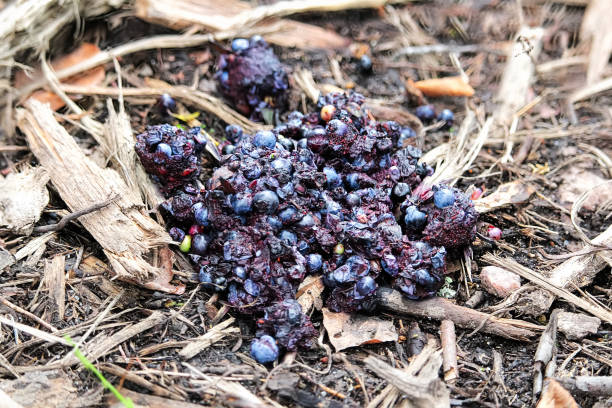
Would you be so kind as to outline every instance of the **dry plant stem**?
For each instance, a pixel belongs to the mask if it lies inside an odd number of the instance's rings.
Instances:
[[[594,252],[590,250],[595,248],[587,245],[584,249],[587,255],[575,256],[565,261],[553,269],[548,275],[548,283],[558,288],[573,287],[583,287],[589,285],[595,277],[608,263],[601,255],[603,251]],[[526,309],[530,314],[537,315],[546,313],[558,295],[551,291],[539,289],[528,296],[540,299],[537,304],[533,303],[530,309]],[[608,247],[612,246],[612,225],[606,229],[606,230],[596,237],[591,240],[594,245]]]
[[[50,297],[52,298],[56,309],[58,313],[59,320],[63,320],[65,312],[65,256],[60,254],[55,256],[50,260],[45,260],[44,277],[44,281]]]
[[[560,383],[565,388],[573,394],[578,393],[587,394],[591,396],[612,396],[612,376],[577,376],[572,378],[564,377],[555,377],[554,379]]]
[[[506,257],[500,257],[490,253],[483,256],[482,260],[489,263],[506,269],[519,275],[524,278],[529,280],[544,289],[574,305],[609,323],[612,323],[612,312],[596,304],[594,304],[582,298],[577,297],[567,290],[553,284],[550,279],[545,278],[541,275],[522,265],[510,258]]]
[[[0,297],[0,303],[8,307],[16,312],[21,314],[25,316],[29,319],[37,323],[46,328],[52,332],[58,332],[58,329],[43,320],[37,316],[22,308],[14,304],[8,300],[4,298]]]
[[[206,93],[183,86],[172,86],[161,88],[124,88],[120,91],[118,88],[102,87],[86,87],[67,85],[60,85],[60,89],[68,93],[88,95],[122,96],[157,96],[167,93],[173,97],[216,116],[225,122],[239,125],[247,131],[252,133],[258,130],[266,129],[270,129],[271,127],[259,124],[251,121],[229,107],[221,100]]]
[[[130,371],[111,363],[104,363],[97,366],[100,370],[125,379],[139,386],[147,389],[155,395],[163,397],[167,397],[178,400],[184,400],[183,396],[170,391],[165,388],[155,384],[138,375],[131,372]]]
[[[35,227],[33,230],[34,233],[56,232],[61,230],[67,226],[69,222],[77,220],[81,216],[92,213],[101,209],[107,206],[116,200],[119,196],[113,196],[113,197],[91,206],[82,210],[76,211],[69,214],[63,217],[58,223],[54,224],[47,225]]]
[[[454,324],[452,320],[442,320],[440,327],[440,335],[442,347],[443,366],[444,380],[451,383],[455,382],[458,376],[457,359],[456,337]]]
[[[118,174],[110,168],[102,169],[85,156],[71,136],[58,124],[49,108],[35,101],[27,102],[28,111],[18,110],[19,126],[26,135],[29,146],[42,165],[46,168],[54,185],[65,203],[70,209],[85,208],[115,195],[120,196],[114,203],[94,213],[81,216],[80,221],[102,247],[112,266],[114,271],[120,279],[140,283],[159,290],[180,292],[184,291],[184,287],[173,287],[167,284],[169,277],[164,284],[161,277],[167,277],[171,271],[156,267],[148,262],[147,257],[151,255],[152,248],[161,247],[172,242],[165,229],[150,218],[144,210],[142,201],[133,201],[128,187]]]
[[[425,318],[430,318],[438,320],[452,320],[456,326],[469,329],[475,329],[485,322],[482,331],[488,333],[515,340],[527,341],[537,334],[532,330],[542,330],[541,326],[519,320],[499,318],[457,305],[443,298],[437,297],[416,301],[406,299],[400,292],[387,288],[379,288],[376,295],[379,305],[385,309],[398,313],[402,313]]]
[[[463,45],[445,44],[436,44],[417,46],[412,46],[403,48],[397,51],[394,56],[396,59],[401,56],[411,56],[429,54],[440,54],[453,53],[457,54],[486,52],[496,54],[504,55],[507,53],[503,50],[505,43],[503,44],[489,46],[478,44]]]
[[[234,318],[230,318],[212,328],[205,334],[197,338],[191,340],[179,353],[180,358],[188,360],[192,358],[211,345],[216,342],[231,334],[236,334],[240,333],[240,329],[237,327],[228,327],[235,322]]]
[[[612,89],[612,77],[607,78],[580,89],[574,93],[569,97],[569,102],[572,104],[577,102],[591,97],[602,92]]]
[[[15,322],[0,315],[0,323],[10,326],[17,330],[21,331],[30,335],[31,336],[36,337],[42,340],[53,344],[56,343],[63,344],[69,346],[71,345],[62,338],[52,334],[43,331],[20,323]]]
[[[558,310],[555,310],[551,315],[550,320],[540,338],[534,357],[534,364],[532,392],[532,399],[534,404],[542,390],[543,381],[545,374],[544,372],[546,367],[551,361],[555,354],[557,331],[557,322]]]
[[[183,366],[187,367],[191,371],[194,378],[204,380],[207,384],[205,392],[214,394],[219,392],[225,396],[228,401],[232,400],[236,406],[250,407],[255,408],[267,408],[268,406],[255,395],[242,385],[238,383],[225,380],[212,376],[207,375],[203,373],[195,367],[187,363],[183,362]]]

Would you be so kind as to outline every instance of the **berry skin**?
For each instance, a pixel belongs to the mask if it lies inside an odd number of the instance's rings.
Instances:
[[[341,183],[341,179],[335,169],[331,167],[324,167],[323,169],[323,173],[325,174],[328,186],[331,188],[337,187]]]
[[[372,69],[372,63],[371,59],[368,55],[364,55],[360,58],[359,62],[360,70],[364,73],[371,73]]]
[[[253,199],[247,194],[242,193],[238,193],[232,197],[231,204],[234,212],[239,215],[243,215],[247,214],[251,212],[252,208]]]
[[[416,115],[421,121],[428,122],[432,121],[436,116],[435,110],[433,106],[434,105],[423,105],[416,108],[415,113]]]
[[[404,218],[404,221],[407,227],[411,229],[418,230],[422,229],[425,226],[427,218],[427,214],[418,210],[416,206],[411,206],[406,209],[406,214]]]
[[[275,361],[278,357],[279,353],[278,347],[274,338],[268,335],[265,335],[260,338],[252,340],[250,351],[251,356],[259,363],[263,364],[268,363]]]
[[[257,147],[265,147],[269,149],[273,149],[276,144],[276,137],[273,132],[265,130],[263,131],[258,131],[255,135],[253,140],[253,144]]]
[[[269,190],[265,190],[258,193],[253,197],[253,206],[259,213],[273,214],[277,209],[279,204],[279,200],[278,195],[274,192]]]
[[[243,135],[243,131],[241,127],[237,125],[230,125],[226,126],[225,131],[227,139],[234,143],[238,142],[242,136]]]
[[[187,253],[190,251],[192,243],[192,236],[190,235],[185,235],[185,236],[180,245],[179,248],[181,251],[182,252]]]
[[[297,236],[293,233],[292,232],[287,230],[282,230],[279,236],[279,239],[283,242],[288,245],[293,246],[297,244]]]
[[[239,52],[245,50],[249,47],[249,40],[244,38],[238,38],[233,40],[231,44],[231,48],[233,52]]]
[[[197,224],[205,227],[210,225],[209,216],[209,212],[207,208],[199,206],[201,208],[197,208],[194,212],[194,218]]]
[[[168,157],[171,157],[172,155],[172,151],[171,147],[167,144],[163,143],[160,143],[157,145],[156,152],[161,153]]]
[[[401,131],[400,136],[398,139],[397,144],[396,144],[398,148],[403,148],[407,145],[409,140],[414,138],[416,137],[416,133],[412,128],[408,127],[403,127]]]
[[[452,206],[455,201],[454,195],[452,190],[445,188],[441,188],[434,192],[434,202],[435,206],[441,209],[447,207]]]
[[[396,184],[392,191],[392,194],[393,198],[399,201],[403,201],[408,194],[410,193],[410,186],[409,184],[400,182],[400,183]]]
[[[452,111],[448,109],[444,109],[438,114],[437,119],[440,121],[444,121],[446,126],[448,127],[452,126],[452,125],[454,121],[454,115]]]
[[[192,237],[191,250],[191,252],[196,254],[199,255],[203,255],[205,254],[209,244],[209,240],[206,236],[201,234],[197,234]]]
[[[502,231],[500,228],[493,226],[489,225],[487,229],[487,233],[489,237],[490,238],[497,241],[498,240],[500,240],[502,236]]]
[[[336,111],[336,108],[332,105],[326,105],[321,108],[320,115],[322,120],[326,122],[330,121]]]

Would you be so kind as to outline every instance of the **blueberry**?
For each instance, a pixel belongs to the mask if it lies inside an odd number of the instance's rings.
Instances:
[[[443,269],[445,265],[445,261],[446,251],[444,247],[441,247],[439,251],[433,256],[431,258],[432,266],[436,269]]]
[[[361,203],[361,199],[357,194],[351,193],[347,195],[345,199],[348,206],[349,205],[351,207],[358,207]]]
[[[225,155],[233,154],[235,150],[235,146],[231,144],[226,144],[222,149],[222,154]]]
[[[244,290],[250,295],[255,297],[259,296],[260,292],[260,288],[259,285],[250,279],[246,279],[244,283]]]
[[[328,134],[332,134],[338,137],[343,137],[347,135],[349,131],[349,127],[345,123],[338,119],[333,119],[328,122],[328,123],[326,127],[326,130]]]
[[[326,181],[329,188],[334,188],[340,185],[341,181],[340,177],[334,168],[330,167],[324,167],[323,170],[322,170],[326,177]]]
[[[315,223],[313,216],[309,214],[305,214],[301,219],[296,225],[300,228],[303,229],[309,229],[313,227]]]
[[[370,269],[370,265],[368,261],[362,257],[357,255],[352,255],[354,256],[349,257],[345,264],[349,266],[350,270],[358,276],[363,276],[368,273]]]
[[[416,108],[415,113],[416,115],[421,121],[428,122],[432,120],[436,117],[435,111],[433,105],[423,105]]]
[[[296,145],[294,141],[286,137],[280,136],[278,138],[278,143],[284,147],[287,151],[292,151],[294,150]]]
[[[231,48],[233,52],[239,52],[245,50],[249,48],[249,40],[248,40],[244,38],[235,38],[231,43]]]
[[[253,140],[253,144],[257,147],[264,147],[269,149],[273,149],[276,144],[276,137],[274,133],[270,131],[264,130],[262,131],[258,131],[255,135]]]
[[[172,227],[168,232],[172,239],[177,242],[182,242],[186,234],[185,233],[182,229],[176,227]]]
[[[297,244],[297,248],[300,253],[304,255],[308,253],[310,249],[310,246],[308,242],[304,240],[300,240]]]
[[[164,143],[160,143],[157,145],[156,152],[161,153],[168,157],[171,157],[173,153],[172,154],[172,149],[168,144]]]
[[[308,147],[308,139],[306,138],[301,138],[303,139],[299,139],[297,143],[297,147],[300,149],[307,149]]]
[[[263,364],[275,361],[278,357],[279,353],[278,347],[274,338],[268,335],[263,335],[262,337],[257,339],[253,339],[251,346],[250,353],[253,358],[259,363]]]
[[[165,93],[159,97],[157,105],[160,109],[161,112],[166,115],[170,112],[171,112],[175,111],[176,107],[176,102],[169,94]]]
[[[287,321],[291,324],[296,324],[300,322],[302,315],[302,308],[300,304],[296,300],[292,299],[287,299],[282,302],[283,307],[286,309],[286,315]]]
[[[209,212],[207,208],[205,207],[200,207],[194,211],[194,217],[195,221],[198,225],[205,226],[209,226],[210,224],[209,216]]]
[[[279,203],[279,199],[276,193],[267,189],[256,194],[253,198],[253,205],[256,210],[261,213],[272,214],[275,212],[278,207]]]
[[[426,223],[426,219],[427,215],[423,212],[419,211],[416,206],[411,206],[406,209],[406,214],[404,218],[404,222],[409,228],[417,230],[422,229]]]
[[[233,274],[240,279],[244,279],[248,276],[247,275],[245,268],[241,266],[237,266],[233,268]]]
[[[346,264],[339,267],[333,271],[331,275],[334,281],[340,284],[348,283],[350,282],[354,282],[357,277],[357,275],[354,270],[351,269],[349,265]]]
[[[249,194],[245,193],[238,193],[232,196],[231,202],[232,208],[235,213],[239,215],[243,215],[247,214],[252,211],[253,200]]]
[[[455,203],[455,197],[453,191],[447,188],[442,187],[435,191],[433,196],[434,200],[434,205],[440,209],[451,206]]]
[[[288,245],[293,246],[297,244],[297,237],[293,232],[286,230],[282,230],[279,235],[279,239],[283,242]]]
[[[359,65],[362,72],[366,73],[370,73],[372,70],[372,63],[371,59],[368,55],[363,55],[360,59],[359,61]]]
[[[423,286],[426,290],[430,291],[435,290],[436,286],[436,281],[434,277],[425,269],[418,269],[414,271],[414,280],[419,284]]]
[[[200,282],[202,283],[204,287],[212,287],[213,277],[211,273],[209,272],[209,268],[206,266],[202,266],[199,271],[198,277]]]
[[[267,219],[267,221],[271,228],[275,230],[279,230],[281,229],[283,225],[280,219],[276,216],[268,216]]]
[[[244,166],[243,174],[247,179],[252,180],[254,180],[260,177],[262,173],[262,169],[260,165],[255,162],[251,162]]]
[[[323,262],[322,256],[319,254],[309,254],[307,257],[307,267],[309,271],[309,272],[314,273],[320,271],[322,266]]]
[[[162,137],[161,133],[157,132],[150,132],[148,136],[146,137],[145,141],[148,146],[153,146],[162,141]]]
[[[278,215],[279,218],[283,224],[287,224],[295,221],[298,213],[294,206],[289,206],[280,212]]]
[[[358,293],[363,296],[367,296],[376,290],[377,286],[375,280],[369,276],[365,276],[358,280],[355,287]]]
[[[448,109],[444,109],[438,114],[437,119],[446,123],[446,126],[450,126],[449,127],[453,124],[454,120],[454,115],[452,111]]]
[[[238,142],[242,136],[243,135],[243,131],[241,127],[237,125],[230,125],[226,126],[225,131],[227,139],[234,143]]]
[[[209,240],[206,236],[201,234],[193,235],[191,247],[191,252],[192,252],[198,255],[203,255],[205,254],[209,244]]]
[[[360,176],[359,173],[350,173],[346,178],[346,182],[349,188],[353,190],[357,190],[360,186],[359,179]]]
[[[398,201],[402,201],[410,192],[410,186],[406,183],[399,183],[394,186],[394,187],[392,191],[392,197]]]

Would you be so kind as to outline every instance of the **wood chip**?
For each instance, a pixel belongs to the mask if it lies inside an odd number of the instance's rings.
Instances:
[[[323,323],[328,334],[329,339],[337,352],[349,348],[369,344],[375,344],[398,340],[398,335],[391,320],[384,320],[376,317],[345,313],[335,313],[325,308],[323,310]]]
[[[588,316],[580,313],[560,312],[558,315],[558,330],[564,334],[569,339],[574,340],[581,339],[590,334],[596,334],[601,324],[601,319],[592,316]]]
[[[49,292],[49,295],[53,301],[60,320],[64,320],[65,308],[65,259],[64,255],[56,255],[50,260],[45,260],[44,277],[44,283]]]
[[[179,352],[179,356],[183,359],[191,359],[203,350],[218,341],[232,334],[239,334],[241,330],[237,327],[228,327],[235,322],[234,318],[230,318],[220,323],[210,329],[207,333],[192,340]]]
[[[163,285],[155,279],[169,273],[151,264],[147,259],[151,254],[152,248],[161,247],[172,241],[165,229],[148,216],[144,210],[142,201],[135,201],[134,196],[117,172],[108,168],[102,169],[85,156],[74,140],[55,119],[50,108],[30,99],[26,104],[27,110],[19,109],[17,113],[19,126],[26,135],[29,146],[42,165],[47,170],[54,185],[63,200],[73,212],[104,201],[113,196],[119,196],[115,202],[94,213],[81,216],[79,221],[102,247],[115,273],[120,279],[141,284],[148,288],[174,293],[184,293],[184,286],[174,286],[168,283]]]
[[[0,227],[7,227],[17,234],[24,235],[28,235],[31,233],[35,223],[39,220],[42,212],[49,202],[49,195],[46,185],[49,180],[49,176],[44,168],[40,167],[28,168],[19,173],[14,173],[10,174],[5,178],[0,180]]]
[[[534,186],[521,180],[514,180],[514,181],[502,184],[492,193],[482,198],[474,200],[475,209],[480,213],[484,213],[492,211],[499,208],[505,207],[510,205],[519,204],[527,201],[536,190]]]

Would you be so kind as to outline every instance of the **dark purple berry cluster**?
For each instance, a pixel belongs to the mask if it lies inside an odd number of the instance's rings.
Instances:
[[[434,295],[441,286],[446,269],[447,249],[469,244],[475,235],[476,213],[469,198],[456,189],[442,185],[427,187],[421,182],[434,170],[419,161],[422,152],[408,144],[415,132],[394,122],[376,122],[364,107],[364,97],[358,94],[333,93],[320,98],[319,111],[306,114],[291,112],[286,122],[269,131],[247,134],[235,125],[228,125],[221,163],[202,189],[195,187],[195,172],[161,207],[167,215],[171,235],[197,266],[203,287],[225,293],[228,304],[242,313],[256,315],[258,339],[252,344],[252,355],[261,362],[278,354],[271,341],[288,350],[310,346],[317,332],[295,298],[298,286],[307,274],[321,274],[327,289],[324,294],[326,306],[335,311],[368,311],[374,308],[377,285],[385,282],[399,289],[409,298],[416,299]],[[169,139],[192,133],[165,127]],[[155,126],[138,138],[145,140],[159,128]],[[160,170],[146,167],[156,176]]]
[[[218,83],[220,92],[231,101],[238,111],[254,120],[261,120],[262,108],[282,108],[286,103],[285,94],[289,86],[287,73],[271,47],[259,36],[254,36],[249,39],[239,38],[232,41],[232,49],[230,53],[221,55],[218,61],[218,70],[215,75]]]

